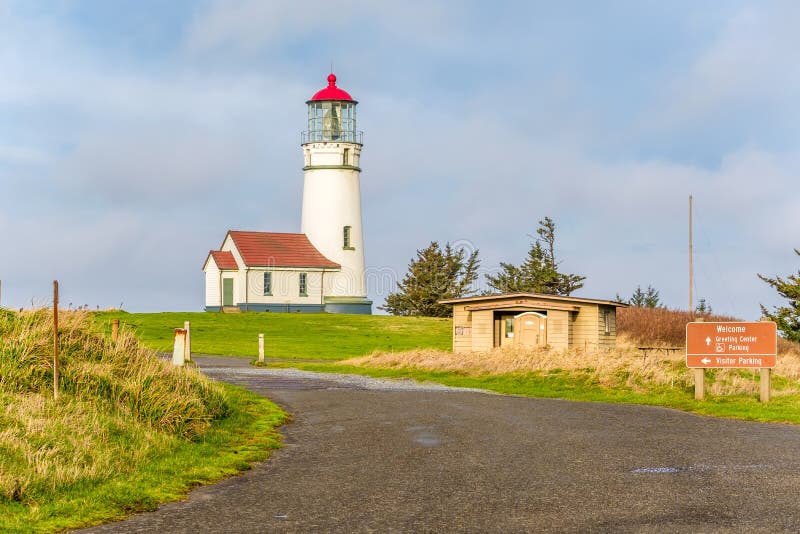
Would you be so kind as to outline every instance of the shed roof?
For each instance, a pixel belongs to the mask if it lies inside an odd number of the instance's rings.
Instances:
[[[305,234],[297,233],[278,233],[243,231],[236,231],[230,230],[227,235],[231,237],[246,266],[253,267],[325,268],[340,269],[340,264],[333,262],[316,249]]]
[[[475,296],[441,300],[439,303],[444,304],[460,304],[473,302],[478,303],[489,303],[495,301],[499,301],[513,299],[522,299],[520,300],[532,299],[558,302],[563,303],[580,303],[606,305],[618,307],[627,307],[627,305],[619,302],[606,300],[594,299],[556,295],[535,293],[508,293],[504,294],[498,294]]]

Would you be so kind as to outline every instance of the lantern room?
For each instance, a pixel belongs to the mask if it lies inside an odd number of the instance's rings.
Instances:
[[[302,143],[325,142],[345,142],[362,144],[362,133],[356,130],[356,108],[357,102],[345,91],[336,86],[336,77],[332,72],[328,77],[328,86],[319,91],[307,102],[308,108],[308,130],[303,133]]]

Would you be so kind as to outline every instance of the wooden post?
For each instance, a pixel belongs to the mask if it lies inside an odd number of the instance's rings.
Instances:
[[[704,400],[705,378],[705,369],[701,368],[695,368],[693,370],[695,386],[695,400]],[[698,317],[695,322],[703,322],[706,320],[702,317]]]
[[[186,330],[177,328],[174,334],[174,342],[172,363],[176,366],[184,366]]]
[[[771,397],[771,368],[761,368],[760,371],[760,402],[765,403],[769,402]]]
[[[53,319],[54,323],[53,327],[54,339],[53,377],[53,383],[54,399],[58,399],[59,389],[59,372],[58,361],[59,357],[58,336],[58,316],[59,294],[59,288],[58,281],[54,279],[53,284],[54,297],[53,295]]]
[[[263,364],[264,360],[264,335],[265,334],[261,333],[258,336],[258,362]]]
[[[184,321],[184,328],[186,332],[185,347],[185,361],[191,361],[191,340],[190,325],[190,321]]]
[[[704,398],[705,373],[705,369],[699,368],[694,368],[693,370],[695,386],[695,400],[703,400]]]
[[[119,326],[120,322],[119,319],[114,319],[112,320],[111,329],[111,337],[113,342],[116,343],[118,340],[119,330]]]

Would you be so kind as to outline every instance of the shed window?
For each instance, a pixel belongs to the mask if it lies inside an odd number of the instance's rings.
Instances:
[[[268,296],[272,295],[272,272],[263,272],[263,295]]]
[[[307,296],[307,273],[299,273],[299,295],[302,296]]]
[[[611,333],[611,314],[609,310],[604,310],[603,314],[604,326],[604,334],[606,335],[610,335]]]
[[[513,338],[514,336],[514,321],[513,317],[510,317],[505,319],[505,337],[508,338]]]

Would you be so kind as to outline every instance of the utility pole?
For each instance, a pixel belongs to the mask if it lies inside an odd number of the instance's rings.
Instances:
[[[689,197],[689,241],[688,239],[689,247],[689,284],[688,297],[689,307],[688,309],[690,314],[694,315],[693,296],[693,198],[691,194]]]

